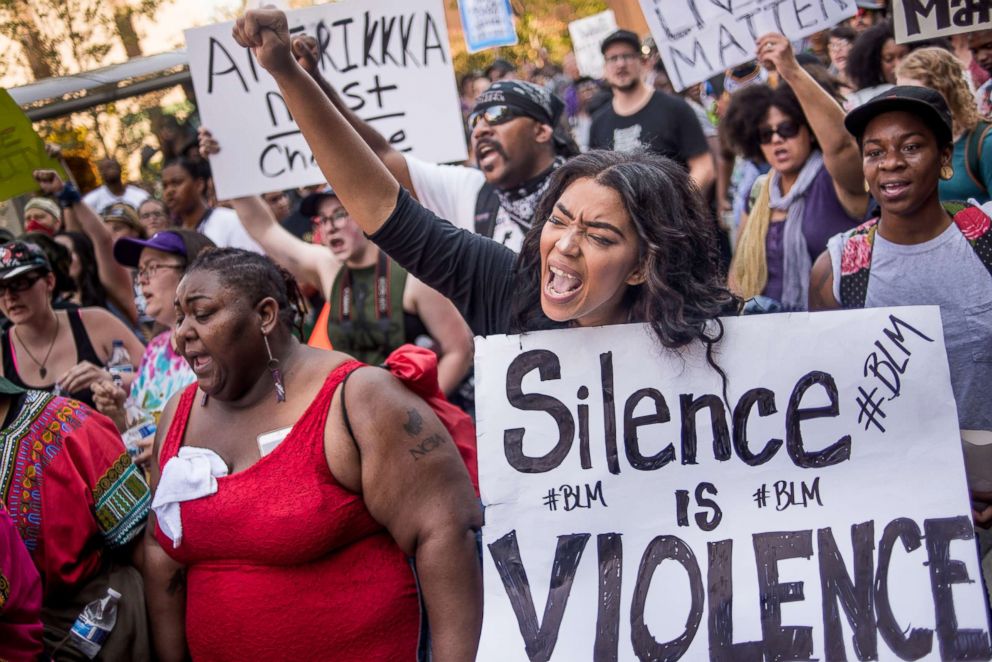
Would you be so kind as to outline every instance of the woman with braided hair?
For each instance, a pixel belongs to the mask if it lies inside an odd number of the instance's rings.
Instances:
[[[372,660],[414,659],[422,653],[420,595],[430,621],[433,660],[464,660],[473,658],[481,624],[481,579],[475,540],[481,517],[470,478],[450,436],[428,405],[385,370],[371,369],[341,353],[306,347],[292,333],[303,302],[294,278],[263,256],[233,248],[207,251],[190,266],[177,291],[175,338],[178,353],[188,361],[198,381],[168,404],[160,420],[152,464],[154,520],[148,528],[146,580],[156,650],[161,660],[299,659]]]

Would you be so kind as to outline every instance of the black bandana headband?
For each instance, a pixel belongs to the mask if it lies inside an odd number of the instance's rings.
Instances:
[[[528,82],[512,80],[495,82],[477,98],[473,111],[481,111],[493,106],[506,105],[542,123],[556,126],[564,108],[564,104],[561,99],[544,88]]]

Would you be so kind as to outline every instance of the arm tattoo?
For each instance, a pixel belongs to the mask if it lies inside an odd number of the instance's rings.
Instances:
[[[175,571],[170,579],[167,589],[168,595],[173,596],[186,588],[186,568],[180,568]]]
[[[445,440],[443,436],[435,433],[429,436],[419,443],[416,447],[409,449],[409,452],[416,462],[418,460],[443,444]]]
[[[414,437],[420,434],[423,428],[423,418],[419,412],[415,409],[409,409],[407,412],[408,420],[403,426],[404,430],[409,436]]]

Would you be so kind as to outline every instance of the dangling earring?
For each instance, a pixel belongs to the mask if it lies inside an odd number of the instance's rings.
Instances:
[[[280,363],[272,354],[267,335],[263,333],[263,339],[268,356],[268,361],[267,366],[271,374],[275,386],[277,402],[285,402],[286,398],[286,391],[281,371],[279,367]]]
[[[864,187],[865,193],[870,193],[870,186],[866,178],[864,181]]]
[[[940,172],[940,179],[946,181],[952,179],[954,175],[954,171],[952,167],[948,162],[942,165]]]

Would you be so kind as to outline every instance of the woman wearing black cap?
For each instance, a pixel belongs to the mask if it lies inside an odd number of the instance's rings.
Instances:
[[[857,228],[832,238],[811,271],[810,310],[911,305],[939,305],[959,418],[966,449],[966,463],[973,492],[976,522],[988,525],[992,520],[992,461],[969,461],[969,455],[992,447],[992,407],[988,406],[992,385],[992,235],[989,218],[982,209],[961,203],[940,204],[938,182],[951,178],[952,120],[945,100],[939,93],[922,87],[902,86],[891,89],[848,114],[844,124],[861,145],[866,182],[879,205],[881,214]]]

